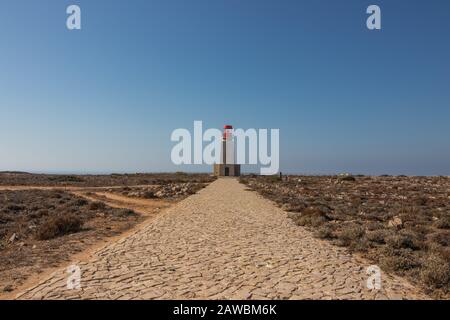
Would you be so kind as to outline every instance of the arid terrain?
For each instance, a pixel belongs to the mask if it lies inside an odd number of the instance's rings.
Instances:
[[[47,186],[56,187],[104,187],[152,185],[172,183],[208,183],[215,179],[207,174],[189,174],[181,172],[177,173],[151,173],[147,174],[143,173],[129,174],[92,175],[68,175],[34,174],[23,172],[0,172],[0,186]]]
[[[450,177],[292,176],[278,177],[242,176],[239,183],[235,178],[215,178],[205,174],[150,174],[91,176],[68,176],[1,173],[0,181],[0,298],[43,299],[236,299],[408,299],[449,298],[449,241]],[[67,264],[76,263],[82,270],[82,289],[67,290]],[[378,290],[369,289],[367,269],[372,263],[380,266],[382,271],[382,287]]]
[[[115,237],[130,229],[148,218],[156,215],[163,209],[203,188],[215,178],[205,174],[138,174],[134,175],[74,176],[42,175],[19,173],[0,173],[0,296],[13,291],[31,277],[41,274],[47,269],[56,267],[71,260],[72,256],[111,237]]]
[[[427,295],[404,279],[381,272],[381,286],[375,290],[369,287],[367,269],[371,263],[350,254],[346,249],[333,245],[327,241],[315,238],[305,228],[297,226],[287,217],[287,213],[253,191],[248,191],[236,178],[219,178],[197,193],[178,202],[154,218],[141,224],[137,230],[93,252],[89,257],[76,263],[80,271],[80,287],[76,289],[68,288],[67,282],[70,278],[65,268],[60,269],[14,296],[19,299],[294,299],[429,299]],[[150,200],[133,198],[141,201]]]
[[[450,284],[450,177],[360,176],[343,175],[339,176],[284,176],[281,180],[278,176],[264,177],[249,175],[241,177],[241,182],[265,197],[275,202],[284,210],[290,212],[289,216],[297,225],[308,228],[318,238],[329,240],[335,245],[344,247],[369,259],[384,270],[403,276],[424,289],[434,297],[449,299]]]

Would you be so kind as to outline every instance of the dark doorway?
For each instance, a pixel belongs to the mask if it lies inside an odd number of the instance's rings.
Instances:
[[[225,173],[224,174],[225,176],[229,176],[229,168],[227,167],[223,168],[225,169]]]

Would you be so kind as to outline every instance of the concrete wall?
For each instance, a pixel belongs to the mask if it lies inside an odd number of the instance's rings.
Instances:
[[[228,168],[228,176],[240,176],[240,165],[236,164],[215,164],[214,167],[214,175],[219,176],[226,176],[226,172]]]

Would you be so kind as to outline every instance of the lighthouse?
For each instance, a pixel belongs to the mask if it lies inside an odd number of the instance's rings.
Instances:
[[[223,131],[221,147],[220,164],[214,164],[214,175],[219,176],[240,176],[240,165],[236,164],[235,157],[235,144],[233,131],[233,127],[230,125],[225,125]]]

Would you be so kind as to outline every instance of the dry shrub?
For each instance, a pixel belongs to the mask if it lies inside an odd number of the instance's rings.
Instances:
[[[423,267],[420,274],[422,280],[428,287],[433,289],[437,288],[441,288],[445,290],[445,293],[448,289],[450,284],[450,265],[449,261],[444,259],[440,256],[436,254],[432,254],[423,262]]]
[[[15,212],[25,210],[25,207],[20,205],[10,205],[6,207],[6,210],[10,211],[14,211]]]
[[[379,244],[384,244],[386,243],[386,239],[391,235],[391,232],[388,230],[383,229],[379,229],[377,230],[369,231],[366,233],[366,237],[368,241]]]
[[[91,204],[90,202],[89,209],[92,210],[101,210],[105,209],[106,205],[102,202],[92,202]]]
[[[306,209],[305,204],[301,204],[299,203],[297,204],[286,204],[282,206],[283,209],[289,212],[301,212]]]
[[[409,206],[402,209],[399,216],[405,225],[426,225],[430,219],[431,218],[427,216],[428,211],[419,210],[418,206]]]
[[[40,240],[46,240],[50,239],[67,234],[77,232],[81,230],[82,224],[81,219],[74,215],[58,215],[46,219],[37,229],[37,238]]]
[[[315,236],[321,239],[331,239],[335,238],[333,227],[332,227],[329,225],[325,225],[318,228],[315,233]]]
[[[53,192],[51,196],[51,197],[55,199],[59,199],[63,197],[63,196],[59,190],[57,190]]]
[[[439,231],[432,234],[429,236],[431,242],[436,243],[442,246],[446,247],[450,246],[450,231],[446,231],[448,230],[444,231]]]
[[[411,249],[395,249],[388,246],[380,257],[381,266],[387,270],[396,271],[401,273],[405,271],[420,267],[421,265],[421,261],[414,253]]]
[[[374,231],[384,229],[385,227],[383,223],[378,221],[367,221],[365,225],[366,229],[366,230],[370,231]]]
[[[438,250],[441,255],[445,260],[450,262],[450,247],[439,247],[439,249]]]
[[[126,217],[133,216],[137,215],[136,212],[130,209],[118,209],[117,214],[118,216],[122,217]]]
[[[373,247],[372,243],[369,241],[364,237],[362,237],[362,238],[356,241],[352,241],[348,246],[349,250],[355,252],[368,252],[369,249]]]
[[[413,201],[415,205],[422,206],[426,206],[428,202],[428,198],[421,196],[416,198],[415,197],[414,201]]]
[[[450,215],[449,215],[445,217],[442,217],[435,222],[434,225],[436,228],[443,229],[450,229]]]
[[[76,199],[73,204],[78,207],[84,206],[88,204],[88,201],[85,199]]]
[[[30,214],[30,218],[33,219],[33,218],[38,219],[49,215],[49,210],[47,209],[40,209],[36,211],[35,210],[31,216]]]
[[[402,248],[406,249],[408,248],[413,250],[417,250],[423,247],[423,243],[417,234],[412,231],[408,230],[401,230],[400,232],[392,235],[387,238],[386,241],[387,245],[388,245],[395,249],[402,249]]]
[[[158,197],[154,194],[156,193],[150,190],[148,190],[144,192],[143,197],[143,198],[150,199],[156,198]]]
[[[297,225],[304,226],[318,227],[323,224],[327,222],[329,220],[324,212],[316,208],[306,208],[305,211],[304,209],[300,215],[291,216],[294,218],[294,221]]]
[[[337,237],[342,245],[349,245],[353,242],[362,240],[360,239],[365,235],[365,231],[363,227],[357,224],[352,223],[341,227],[340,231],[337,233]]]
[[[339,180],[344,181],[352,182],[356,181],[356,178],[354,176],[349,175],[345,176],[339,177]]]

